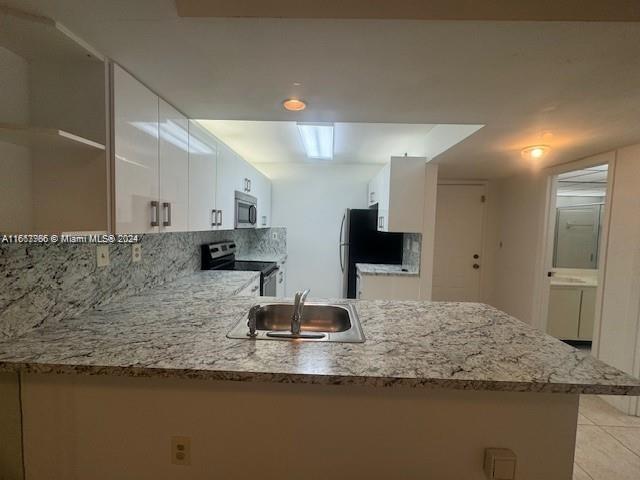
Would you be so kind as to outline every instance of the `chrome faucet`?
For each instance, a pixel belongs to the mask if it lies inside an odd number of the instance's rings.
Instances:
[[[302,292],[296,292],[294,302],[294,310],[291,322],[291,333],[296,336],[300,334],[301,326],[302,314],[305,302],[310,291],[311,290],[307,289]]]

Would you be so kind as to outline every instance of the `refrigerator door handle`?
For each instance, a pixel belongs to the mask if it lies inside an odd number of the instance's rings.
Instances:
[[[346,243],[343,243],[343,234],[344,226],[346,218],[346,211],[342,219],[340,231],[339,246],[339,252],[341,271],[344,272],[343,253],[342,254],[343,247]]]

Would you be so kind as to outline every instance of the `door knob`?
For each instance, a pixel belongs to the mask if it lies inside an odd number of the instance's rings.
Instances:
[[[476,263],[474,263],[473,266],[474,269],[479,269],[480,267],[480,265]]]

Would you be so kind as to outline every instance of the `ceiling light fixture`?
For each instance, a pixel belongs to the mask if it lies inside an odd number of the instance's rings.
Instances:
[[[318,159],[329,160],[333,159],[334,149],[334,123],[314,123],[298,122],[297,125],[307,157],[311,159]]]
[[[540,159],[547,155],[550,151],[551,147],[547,145],[534,145],[523,148],[521,152],[523,157],[529,159],[536,159],[534,160]]]
[[[306,107],[306,103],[303,101],[298,99],[292,98],[291,98],[284,101],[283,102],[283,106],[286,110],[296,112],[304,110]]]

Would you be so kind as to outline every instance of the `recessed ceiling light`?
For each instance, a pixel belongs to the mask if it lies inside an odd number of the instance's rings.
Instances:
[[[308,123],[298,122],[297,126],[300,133],[307,157],[313,159],[320,159],[329,160],[333,159],[334,143],[334,127],[333,123]]]
[[[289,99],[288,99],[283,102],[283,106],[286,110],[295,112],[304,110],[306,107],[306,103],[303,101],[298,99],[293,98]]]
[[[521,151],[523,157],[530,159],[540,159],[547,155],[550,151],[551,147],[547,145],[535,145],[533,146],[529,146],[525,148]]]

